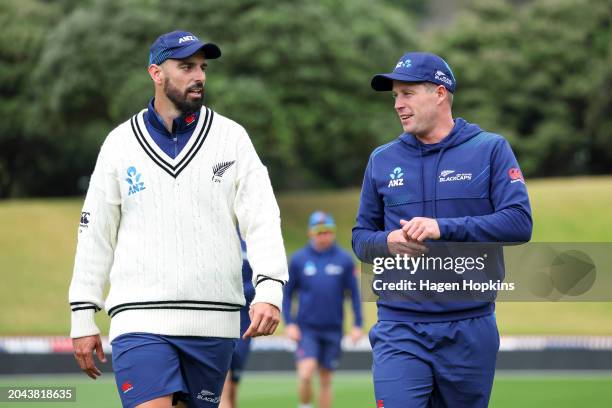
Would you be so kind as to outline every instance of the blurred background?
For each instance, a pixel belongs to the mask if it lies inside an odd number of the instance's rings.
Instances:
[[[390,93],[374,93],[369,84],[372,74],[390,71],[404,51],[423,50],[437,53],[448,61],[457,79],[453,113],[509,139],[526,177],[534,215],[534,242],[612,242],[612,0],[317,0],[306,2],[270,0],[1,0],[0,5],[0,267],[2,282],[0,289],[0,386],[23,384],[70,384],[77,387],[77,402],[69,406],[110,407],[119,405],[110,369],[99,385],[82,376],[50,377],[41,374],[78,368],[70,360],[68,291],[82,202],[100,145],[110,130],[146,106],[154,91],[146,70],[149,45],[162,33],[182,28],[222,47],[223,58],[211,62],[207,72],[206,105],[244,125],[270,172],[280,206],[288,256],[306,243],[306,219],[314,209],[329,211],[337,218],[339,243],[348,250],[363,173],[371,150],[402,133]],[[612,398],[612,303],[497,303],[497,318],[503,340],[500,367],[490,404],[495,407],[608,407]],[[297,404],[294,378],[289,375],[247,373],[239,396],[243,407],[289,407]],[[336,380],[336,407],[366,407],[375,404],[368,371],[341,371]],[[367,370],[367,364],[352,366],[350,361],[366,361],[367,341],[353,352],[348,344],[344,367]],[[277,352],[265,357],[292,363],[281,337],[277,346],[259,345]],[[365,304],[367,329],[375,322],[375,304]],[[98,312],[98,325],[107,334],[109,317]],[[252,369],[262,369],[256,351]],[[285,363],[267,368],[286,369]]]

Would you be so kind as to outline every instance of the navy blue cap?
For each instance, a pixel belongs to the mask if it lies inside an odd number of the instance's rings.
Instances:
[[[444,86],[449,92],[454,93],[456,85],[456,81],[453,72],[447,63],[440,57],[434,54],[421,52],[409,52],[404,54],[396,65],[392,73],[382,74],[378,74],[373,77],[371,81],[372,88],[377,91],[388,91],[392,90],[393,80],[405,82],[430,82]]]
[[[203,50],[204,54],[207,59],[215,59],[221,57],[221,51],[219,47],[212,43],[205,43],[199,40],[196,36],[189,32],[183,31],[173,31],[159,36],[150,48],[149,61],[149,65],[154,64],[159,65],[167,59],[181,59],[186,58],[194,54],[199,50]]]
[[[314,232],[331,231],[335,231],[336,225],[333,218],[331,214],[320,211],[315,211],[310,215],[309,220],[308,226],[310,230]]]

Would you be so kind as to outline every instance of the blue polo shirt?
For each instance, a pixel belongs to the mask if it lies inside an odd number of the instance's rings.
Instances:
[[[351,255],[335,244],[326,250],[319,253],[310,243],[294,254],[289,264],[289,282],[284,286],[283,313],[286,324],[296,323],[301,326],[306,326],[320,330],[342,330],[344,310],[343,306],[345,292],[350,292],[355,320],[353,325],[361,327],[363,322],[361,310],[360,295],[355,273],[355,265]],[[294,321],[291,311],[292,294],[298,291],[298,307],[297,316]]]
[[[195,112],[182,115],[174,119],[172,125],[172,132],[168,132],[164,125],[163,119],[159,115],[154,108],[154,98],[152,98],[148,105],[148,108],[144,115],[144,121],[148,132],[157,145],[170,157],[174,159],[184,148],[191,137],[195,129],[199,119],[200,111]]]

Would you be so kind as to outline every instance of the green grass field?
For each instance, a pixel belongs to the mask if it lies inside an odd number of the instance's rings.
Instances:
[[[64,199],[16,200],[0,201],[0,266],[4,282],[0,287],[0,335],[66,335],[69,331],[69,309],[67,303],[67,292],[71,273],[82,198]],[[541,242],[557,241],[574,242],[612,241],[612,176],[602,177],[535,180],[528,183],[535,223],[533,240]],[[521,303],[499,302],[497,306],[498,322],[501,334],[612,334],[612,303]],[[308,215],[315,209],[331,211],[337,220],[339,243],[350,249],[350,235],[358,205],[358,190],[278,194],[287,251],[291,253],[306,243],[305,228]],[[373,304],[365,304],[366,325],[371,325],[375,320],[375,308]],[[97,313],[101,330],[108,332],[108,318],[102,313]]]
[[[577,407],[600,408],[609,407],[612,400],[612,374],[604,375],[586,375],[582,376],[535,374],[520,375],[500,373],[496,377],[490,407],[495,408],[573,408]],[[11,386],[67,386],[76,387],[77,402],[59,404],[64,408],[78,407],[99,408],[120,407],[119,398],[112,376],[108,374],[95,382],[83,376],[77,377],[0,377],[0,387]],[[256,374],[247,372],[244,377],[239,394],[240,408],[289,408],[297,406],[295,375],[289,374]],[[352,408],[375,407],[371,379],[369,373],[339,373],[334,381],[335,408]],[[0,402],[0,406],[18,406],[22,408],[35,408],[58,407],[58,403],[20,403],[15,405]]]

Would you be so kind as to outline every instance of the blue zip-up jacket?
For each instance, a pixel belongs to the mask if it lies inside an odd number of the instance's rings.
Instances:
[[[320,330],[342,330],[345,291],[350,291],[354,316],[354,325],[359,327],[363,325],[359,290],[355,273],[355,265],[350,254],[335,244],[325,251],[319,253],[310,243],[292,256],[289,267],[289,282],[284,286],[283,309],[283,316],[286,324],[296,323],[301,327],[305,326]],[[291,312],[292,294],[298,291],[298,307],[297,316],[294,321]]]
[[[502,136],[484,131],[476,125],[457,117],[452,132],[437,144],[424,144],[411,134],[404,133],[397,139],[374,150],[369,159],[364,178],[357,221],[352,234],[352,247],[359,259],[370,264],[375,257],[388,256],[387,237],[391,231],[401,228],[400,219],[408,220],[419,216],[437,219],[442,241],[459,242],[528,242],[532,232],[531,210],[526,188],[516,159],[509,144]],[[493,302],[405,302],[378,300],[378,320],[436,322],[482,316],[494,312]]]
[[[164,125],[163,120],[157,113],[154,108],[154,97],[149,103],[147,111],[143,116],[146,128],[151,137],[160,148],[165,153],[172,158],[176,158],[186,145],[192,135],[198,121],[200,111],[194,113],[183,115],[173,120],[172,129],[172,133],[168,132]]]

